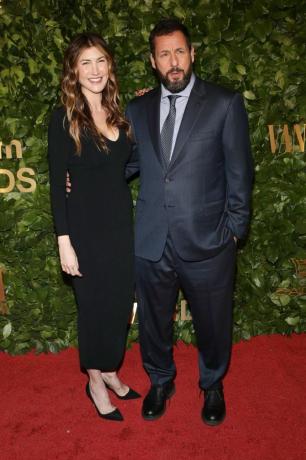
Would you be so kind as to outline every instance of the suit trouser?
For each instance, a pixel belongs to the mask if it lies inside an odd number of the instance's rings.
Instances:
[[[236,245],[233,239],[215,256],[204,260],[192,262],[182,260],[179,256],[170,237],[168,237],[164,251],[160,261],[154,262],[136,256],[136,284],[138,308],[140,343],[143,365],[149,376],[152,384],[161,384],[173,380],[176,374],[176,369],[173,357],[173,319],[179,286],[184,293],[191,310],[199,354],[199,370],[200,374],[199,385],[202,389],[210,389],[222,387],[222,379],[229,365],[232,343],[232,303],[236,255]]]

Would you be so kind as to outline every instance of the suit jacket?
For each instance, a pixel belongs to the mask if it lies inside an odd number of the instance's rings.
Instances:
[[[134,136],[133,153],[127,168],[128,178],[140,170],[140,188],[136,207],[135,240],[136,256],[155,261],[160,259],[169,232],[174,245],[180,257],[188,261],[196,261],[216,255],[233,237],[243,238],[247,231],[250,212],[250,202],[253,172],[248,129],[248,120],[241,95],[197,78],[189,98],[178,134],[170,164],[166,165],[162,154],[160,142],[160,105],[161,89],[157,88],[131,101],[127,108],[127,117],[131,124]]]

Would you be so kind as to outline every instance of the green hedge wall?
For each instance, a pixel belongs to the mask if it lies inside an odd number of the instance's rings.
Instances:
[[[69,281],[64,279],[60,270],[50,210],[46,150],[46,132],[50,112],[58,102],[60,73],[63,51],[70,38],[79,31],[90,30],[99,32],[108,40],[116,56],[123,106],[132,98],[136,89],[154,85],[155,81],[148,60],[148,35],[153,24],[164,16],[177,16],[191,29],[196,50],[196,71],[199,76],[237,90],[244,94],[250,122],[253,151],[256,165],[252,223],[248,241],[239,251],[235,308],[234,340],[258,334],[278,332],[286,333],[306,331],[306,300],[304,279],[297,276],[291,259],[305,259],[306,228],[305,155],[295,146],[292,153],[286,153],[282,143],[273,156],[270,149],[267,124],[273,124],[281,142],[280,129],[275,125],[287,123],[290,131],[294,123],[304,123],[306,119],[306,83],[305,60],[306,50],[305,3],[292,0],[258,0],[254,2],[234,0],[76,0],[36,0],[10,1],[1,3],[1,84],[0,89],[1,107],[0,140],[5,144],[16,138],[23,143],[23,159],[1,159],[0,167],[15,172],[25,166],[35,169],[37,186],[35,193],[20,193],[16,187],[12,192],[0,195],[0,267],[5,270],[4,279],[9,313],[0,315],[0,348],[12,353],[21,353],[33,348],[39,351],[54,351],[76,343],[76,309]],[[194,337],[191,323],[178,320],[176,324],[176,337],[193,343]],[[131,329],[129,341],[137,340],[137,328],[135,324]],[[0,187],[6,187],[7,177],[0,173]],[[137,194],[137,184],[133,184],[133,195]]]

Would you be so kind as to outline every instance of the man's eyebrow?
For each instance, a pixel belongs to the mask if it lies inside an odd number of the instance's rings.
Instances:
[[[187,48],[184,46],[180,46],[174,49],[176,50],[174,51],[179,50],[184,50]],[[164,48],[166,49],[162,49],[158,52],[160,53],[169,51],[169,48]]]

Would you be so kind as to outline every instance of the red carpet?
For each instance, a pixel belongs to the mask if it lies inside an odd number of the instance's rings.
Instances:
[[[164,417],[154,422],[144,422],[140,415],[141,401],[117,401],[112,397],[125,416],[125,421],[121,423],[110,422],[99,419],[93,407],[85,396],[86,377],[79,372],[77,350],[70,349],[55,355],[37,355],[31,354],[15,357],[0,353],[1,396],[0,421],[0,460],[43,460],[52,459],[75,460],[123,460],[127,459],[156,460],[184,460],[190,459],[223,460],[276,460],[280,459],[299,460],[306,459],[306,334],[289,337],[276,336],[261,336],[234,346],[231,367],[225,381],[225,391],[227,403],[227,419],[220,427],[205,427],[200,418],[203,397],[199,398],[196,350],[181,343],[174,349],[178,372],[176,381],[177,391]],[[144,394],[148,387],[148,380],[141,367],[138,345],[127,352],[124,367],[121,372],[122,378],[137,390]]]

